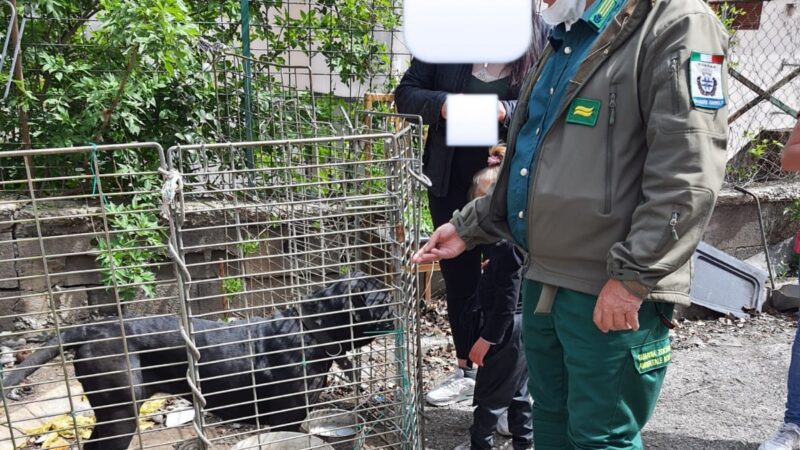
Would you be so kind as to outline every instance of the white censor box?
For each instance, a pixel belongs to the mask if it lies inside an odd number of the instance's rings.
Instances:
[[[498,143],[498,97],[494,95],[447,95],[447,106],[446,133],[448,146],[491,146]]]
[[[429,63],[504,63],[516,60],[528,49],[532,36],[532,0],[404,0],[404,32],[405,44],[416,58]]]

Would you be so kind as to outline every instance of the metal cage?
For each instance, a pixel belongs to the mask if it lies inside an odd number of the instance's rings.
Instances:
[[[372,127],[347,136],[232,143],[222,142],[162,149],[158,144],[125,144],[8,152],[0,153],[0,280],[0,385],[3,395],[0,423],[0,449],[63,447],[92,449],[157,448],[270,448],[275,439],[292,448],[422,448],[417,274],[409,258],[418,245],[419,195],[420,118],[376,114]],[[264,432],[299,431],[299,437]],[[404,124],[398,130],[377,124]],[[64,164],[75,166],[66,176]],[[152,167],[134,172],[130,167]]]

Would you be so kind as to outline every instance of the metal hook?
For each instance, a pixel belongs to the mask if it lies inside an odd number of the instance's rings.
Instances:
[[[2,99],[0,100],[5,100],[8,96],[10,91],[10,87],[13,80],[13,73],[19,53],[27,19],[25,16],[23,16],[17,36],[17,38],[12,55],[10,65],[9,76]],[[10,35],[16,19],[16,8],[7,0],[4,1],[12,8],[12,19],[9,23],[6,40],[4,44],[4,48],[2,58],[0,58],[0,70],[2,70],[4,59],[6,55],[8,44],[10,40]]]
[[[15,22],[16,18],[16,9],[14,5],[8,0],[3,1],[9,6],[11,13],[10,18],[5,36],[2,52],[0,55],[0,71],[1,73],[7,53],[8,49],[8,45],[11,39],[12,28]]]
[[[432,187],[432,182],[429,177],[423,173],[419,173],[413,169],[409,165],[407,169],[410,175],[416,179],[420,184],[428,188]]]

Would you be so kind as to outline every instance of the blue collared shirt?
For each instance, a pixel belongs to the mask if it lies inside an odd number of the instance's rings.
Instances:
[[[510,230],[517,244],[527,250],[528,246],[526,231],[528,196],[535,167],[535,158],[543,138],[556,119],[556,115],[560,111],[568,85],[600,34],[621,9],[625,0],[596,0],[578,21],[567,32],[563,23],[554,28],[549,39],[553,49],[530,95],[528,107],[528,120],[519,131],[510,169],[507,200],[507,219]]]

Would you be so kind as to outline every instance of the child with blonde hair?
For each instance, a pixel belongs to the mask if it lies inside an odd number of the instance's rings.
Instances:
[[[520,289],[523,258],[521,252],[508,241],[501,241],[494,244],[483,246],[484,263],[477,290],[466,310],[470,317],[466,318],[476,325],[473,329],[480,330],[479,335],[474,337],[469,357],[478,367],[473,403],[475,407],[470,434],[470,442],[460,445],[456,450],[475,449],[491,449],[494,442],[494,433],[501,415],[507,410],[508,430],[512,436],[513,449],[517,450],[528,449],[532,444],[531,402],[527,390],[528,377],[521,337],[521,304]],[[471,200],[487,194],[497,180],[505,150],[504,144],[490,148],[488,167],[475,174],[469,193]]]

